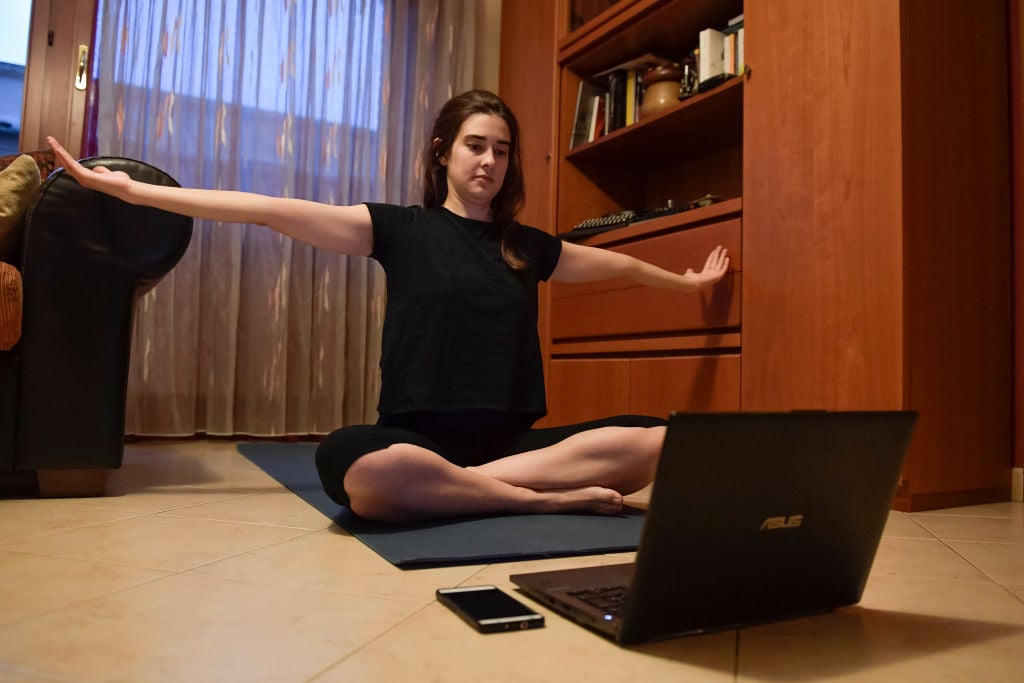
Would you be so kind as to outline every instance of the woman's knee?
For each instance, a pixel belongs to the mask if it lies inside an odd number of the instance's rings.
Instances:
[[[631,492],[643,487],[653,479],[661,453],[666,430],[664,426],[651,426],[649,427],[611,427],[614,432],[613,438],[609,439],[602,450],[602,456],[621,465],[620,473],[626,483],[619,484]]]
[[[386,449],[391,445],[392,441],[379,427],[372,425],[354,425],[337,430],[326,437],[318,447],[315,456],[315,462],[320,479],[325,491],[332,500],[344,506],[351,507],[349,497],[344,484],[346,476],[353,465],[367,454]]]
[[[405,518],[411,503],[422,491],[420,487],[429,486],[443,476],[445,468],[454,467],[435,454],[415,445],[398,443],[381,450],[365,454],[353,463],[346,473],[343,482],[350,509],[362,517],[379,521],[399,521]]]

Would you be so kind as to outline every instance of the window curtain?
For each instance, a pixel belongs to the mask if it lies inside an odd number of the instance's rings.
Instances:
[[[449,96],[474,87],[496,88],[496,3],[468,0],[101,0],[98,11],[99,56],[95,66],[96,148],[100,154],[136,158],[163,169],[184,186],[239,190],[339,204],[375,201],[408,204],[420,202],[416,164],[434,114]],[[137,301],[125,433],[144,436],[235,435],[269,436],[323,434],[344,425],[376,421],[379,349],[385,294],[382,271],[373,260],[320,251],[262,227],[196,220],[191,245],[176,268]]]

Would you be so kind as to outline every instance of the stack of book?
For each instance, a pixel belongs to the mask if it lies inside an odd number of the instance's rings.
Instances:
[[[595,140],[603,135],[637,122],[643,90],[642,77],[644,71],[655,66],[675,63],[673,59],[652,54],[646,54],[582,80],[579,87],[575,116],[570,148]]]
[[[664,55],[647,54],[581,80],[579,87],[573,128],[570,141],[570,149],[597,139],[620,128],[631,125],[639,120],[639,110],[643,95],[642,77],[645,71],[656,66],[677,63],[681,61]],[[708,28],[699,33],[698,46],[690,52],[691,63],[696,65],[699,84],[697,90],[703,92],[734,76],[745,72],[743,14],[730,20],[722,30]],[[684,91],[684,96],[694,93]]]
[[[698,69],[699,87],[702,92],[732,77],[743,74],[745,70],[744,53],[744,37],[743,14],[731,19],[722,31],[710,28],[702,30],[699,35],[699,46],[696,54]]]

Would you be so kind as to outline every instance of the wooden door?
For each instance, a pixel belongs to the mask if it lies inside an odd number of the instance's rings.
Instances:
[[[741,404],[744,410],[900,408],[903,404],[904,351],[903,318],[905,304],[903,270],[900,87],[900,6],[887,0],[869,0],[855,4],[785,0],[745,5],[746,53],[750,70],[744,93],[743,368]]]
[[[74,158],[80,156],[88,82],[90,77],[93,28],[96,10],[96,0],[34,0],[28,54],[25,75],[25,87],[20,150],[29,151],[46,148],[45,136],[52,135],[60,139]]]

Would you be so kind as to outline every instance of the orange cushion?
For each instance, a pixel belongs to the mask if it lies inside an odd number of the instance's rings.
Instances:
[[[27,210],[41,182],[39,167],[31,155],[20,155],[8,166],[0,171],[0,259],[15,259],[21,240],[22,228]]]
[[[22,307],[23,295],[21,274],[14,266],[0,261],[0,351],[10,350],[19,340],[21,336]]]

